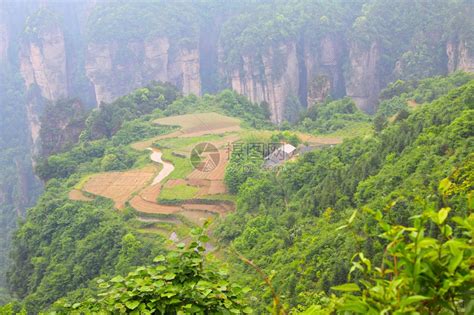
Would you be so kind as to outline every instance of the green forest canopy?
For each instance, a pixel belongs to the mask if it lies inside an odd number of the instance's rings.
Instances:
[[[410,291],[400,288],[392,296],[420,294],[419,300],[453,299],[461,301],[465,283],[472,281],[472,274],[466,272],[472,252],[472,234],[463,234],[462,227],[468,228],[473,216],[467,202],[472,202],[472,133],[474,81],[469,81],[460,87],[441,92],[440,77],[417,85],[410,92],[413,96],[432,88],[436,99],[412,109],[403,117],[389,122],[375,135],[351,139],[338,146],[307,153],[294,163],[288,163],[277,172],[263,170],[256,164],[247,165],[231,158],[230,167],[236,175],[226,179],[237,195],[237,211],[224,219],[215,233],[225,247],[233,248],[268,275],[274,270],[271,282],[280,297],[279,307],[283,309],[341,309],[351,307],[366,311],[386,306],[372,290],[387,285],[377,270],[369,269],[366,257],[370,257],[370,265],[381,265],[387,240],[377,236],[386,231],[388,240],[412,249],[411,240],[396,238],[390,231],[404,226],[425,229],[430,220],[440,229],[426,228],[427,242],[443,249],[455,237],[460,250],[447,253],[444,259],[460,261],[454,267],[426,261],[430,268],[449,268],[446,280],[452,283],[460,275],[463,285],[453,287],[446,292],[428,293],[416,290],[424,285],[417,284]],[[101,307],[103,302],[88,300],[97,290],[119,288],[123,282],[116,279],[98,289],[95,279],[124,275],[137,266],[150,264],[152,257],[164,255],[168,250],[162,246],[164,239],[152,239],[137,234],[130,220],[134,215],[128,212],[116,213],[110,201],[98,198],[93,204],[69,201],[66,194],[86,173],[102,171],[101,160],[112,153],[124,160],[112,169],[125,169],[140,165],[146,157],[125,145],[137,139],[134,126],[144,126],[146,131],[154,117],[191,111],[196,107],[205,110],[212,108],[230,114],[234,108],[221,106],[229,101],[238,103],[235,114],[254,126],[264,125],[265,110],[228,91],[215,96],[178,98],[164,103],[148,114],[122,122],[113,136],[104,133],[97,141],[85,136],[72,150],[50,157],[42,167],[45,178],[50,178],[44,194],[37,205],[29,211],[26,220],[15,235],[13,256],[14,264],[9,274],[10,289],[23,301],[19,304],[5,307],[26,307],[30,312],[44,309],[67,293],[67,302],[60,307]],[[238,298],[244,310],[251,308],[258,313],[264,312],[273,299],[268,286],[260,287],[261,280],[253,267],[244,263],[235,255],[227,255],[227,262],[232,271],[227,283],[247,283],[253,290]],[[439,303],[398,304],[393,300],[387,299],[393,309],[410,309],[419,305],[434,310],[440,307]],[[365,289],[370,299],[360,300],[357,294],[346,296],[336,293]],[[128,102],[137,104],[136,93],[108,106],[122,106]],[[401,268],[397,277],[407,282],[409,269]],[[358,253],[354,270],[348,283],[352,257]],[[142,271],[151,269],[137,269],[138,274],[129,275],[138,283]],[[389,254],[396,256],[404,247],[396,247]],[[108,122],[108,114],[92,114],[96,116]],[[139,300],[125,307],[142,307]],[[457,224],[446,227],[446,217]],[[424,213],[415,223],[410,217]],[[407,262],[412,252],[403,250]],[[445,238],[432,241],[440,232]],[[168,131],[159,129],[148,135]],[[239,175],[243,166],[247,171]],[[255,114],[245,118],[253,110]]]

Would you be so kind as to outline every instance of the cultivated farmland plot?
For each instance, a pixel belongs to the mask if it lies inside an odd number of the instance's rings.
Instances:
[[[176,126],[180,126],[183,134],[194,134],[203,132],[206,133],[213,134],[240,130],[240,120],[235,118],[228,117],[217,113],[199,113],[195,114],[189,114],[162,118],[155,120],[155,123],[162,125]]]
[[[180,126],[179,130],[166,135],[162,135],[132,144],[133,149],[143,150],[151,146],[154,142],[165,139],[178,138],[196,137],[213,134],[222,134],[228,132],[237,132],[241,130],[240,125],[240,120],[222,115],[217,113],[199,113],[195,114],[190,114],[161,118],[154,121],[157,124],[169,126]]]
[[[155,120],[156,124],[177,126],[181,128],[171,133],[134,143],[130,146],[138,150],[153,148],[153,155],[159,153],[162,158],[158,159],[151,157],[155,162],[150,161],[150,165],[144,168],[122,172],[111,172],[92,175],[79,190],[73,190],[70,194],[71,199],[82,201],[90,200],[83,192],[105,197],[113,200],[116,208],[122,209],[127,203],[139,213],[139,219],[143,222],[152,222],[145,219],[155,215],[159,216],[164,215],[172,217],[171,224],[178,228],[177,224],[202,224],[205,220],[225,215],[234,209],[231,196],[227,194],[227,189],[224,182],[224,175],[229,159],[230,149],[229,145],[239,140],[248,131],[240,130],[240,120],[215,113],[200,113],[168,117]],[[192,167],[190,159],[191,153],[198,143],[210,143],[216,148],[219,160],[215,168],[210,171],[203,171]],[[339,139],[323,139],[301,133],[300,138],[305,142],[322,144],[337,143]],[[165,176],[159,176],[157,165],[171,162],[174,167],[173,171]],[[271,131],[259,131],[270,135]],[[159,182],[152,179],[160,178]]]
[[[127,172],[112,172],[96,174],[90,177],[88,181],[83,185],[83,190],[92,194],[109,198],[113,200],[116,208],[120,209],[124,207],[126,201],[130,198],[133,193],[138,191],[149,181],[153,178],[156,173],[156,168],[151,165],[142,169],[126,171]]]
[[[69,199],[77,201],[91,201],[94,199],[89,197],[84,195],[84,194],[81,190],[75,189],[74,189],[69,192]]]

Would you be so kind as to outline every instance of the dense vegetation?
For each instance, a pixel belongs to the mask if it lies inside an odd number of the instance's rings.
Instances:
[[[253,311],[247,306],[243,296],[251,289],[242,287],[228,281],[228,271],[208,255],[204,254],[206,242],[210,241],[206,230],[197,228],[192,231],[193,241],[187,246],[183,243],[176,244],[177,249],[169,252],[167,256],[159,255],[153,259],[155,266],[141,267],[130,273],[125,277],[117,276],[106,282],[99,280],[99,286],[103,292],[98,299],[92,297],[81,303],[71,303],[59,301],[55,307],[61,312],[69,313],[74,312],[101,312],[101,314],[133,313],[142,314],[198,314],[232,314],[249,313]]]
[[[380,229],[384,232],[379,236],[386,244],[380,268],[361,252],[353,257],[350,275],[361,273],[359,284],[352,282],[332,287],[334,292],[345,292],[340,299],[333,294],[330,299],[320,300],[318,305],[314,305],[307,309],[303,314],[327,314],[334,313],[377,314],[385,312],[431,314],[435,313],[470,314],[474,309],[474,302],[470,293],[474,279],[471,271],[473,250],[473,214],[468,218],[454,217],[448,222],[447,218],[452,208],[446,207],[436,211],[429,209],[422,214],[411,217],[413,224],[409,226],[391,225],[384,219],[381,211],[370,213],[378,222]],[[441,185],[441,194],[443,195],[447,186]],[[467,205],[468,209],[473,210],[472,205]],[[431,234],[435,237],[428,237],[425,233]],[[453,229],[458,232],[453,234]]]
[[[92,203],[83,203],[69,200],[68,193],[85,175],[96,172],[127,169],[141,166],[148,158],[146,154],[131,149],[128,144],[144,137],[149,137],[170,131],[170,127],[156,126],[150,122],[161,114],[148,115],[154,110],[166,107],[178,96],[176,89],[166,85],[153,84],[91,112],[86,120],[78,143],[66,152],[52,155],[46,158],[37,165],[37,175],[48,181],[45,191],[34,208],[28,211],[26,221],[22,223],[14,239],[15,249],[12,254],[14,263],[8,277],[9,288],[16,298],[21,298],[29,312],[37,312],[67,293],[82,287],[76,294],[82,295],[81,291],[88,286],[88,281],[100,275],[111,275],[117,273],[124,273],[132,267],[147,263],[154,256],[163,251],[162,240],[151,239],[137,233],[130,220],[133,216],[127,211],[120,213],[115,211],[112,202],[100,198]],[[52,105],[50,109],[49,121],[57,117],[66,109]],[[106,128],[97,128],[98,124]]]
[[[297,123],[294,124],[299,130],[321,134],[334,133],[334,132],[345,129],[353,129],[359,125],[370,122],[371,117],[359,110],[351,99],[346,97],[342,99],[333,101],[327,100],[321,103],[317,103],[308,108]]]
[[[322,310],[376,312],[383,308],[423,312],[440,311],[434,300],[447,302],[441,306],[456,313],[462,290],[450,288],[443,292],[423,292],[418,289],[443,280],[450,286],[459,273],[464,280],[470,241],[459,231],[470,222],[454,217],[465,217],[470,213],[464,202],[472,188],[472,89],[472,75],[460,73],[447,77],[420,78],[447,73],[455,67],[460,55],[474,48],[473,4],[470,0],[398,1],[381,0],[356,2],[319,0],[240,2],[206,1],[184,3],[156,0],[145,2],[103,2],[91,7],[76,3],[2,3],[1,17],[7,24],[7,59],[0,61],[0,286],[0,304],[7,300],[4,275],[9,263],[10,235],[27,208],[35,203],[41,188],[31,166],[33,152],[37,149],[36,174],[48,184],[44,194],[17,231],[12,257],[14,264],[7,278],[11,291],[32,313],[44,308],[69,291],[73,301],[95,292],[95,277],[123,274],[139,265],[151,263],[151,257],[164,250],[161,240],[153,241],[135,232],[131,212],[115,213],[110,202],[99,199],[88,205],[68,200],[66,193],[90,173],[142,167],[147,156],[128,147],[131,142],[169,132],[171,128],[151,124],[155,118],[184,113],[214,111],[241,118],[246,128],[277,129],[268,123],[268,104],[256,105],[226,89],[245,61],[250,60],[255,81],[261,79],[270,60],[272,80],[281,78],[287,62],[283,47],[295,47],[300,74],[315,71],[323,77],[336,70],[338,82],[327,99],[304,108],[311,84],[301,84],[300,96],[290,95],[285,102],[283,132],[264,139],[245,139],[246,143],[254,141],[300,143],[289,130],[316,134],[365,135],[335,147],[309,153],[275,171],[262,170],[262,153],[252,149],[247,156],[232,155],[225,179],[230,191],[236,194],[238,210],[221,224],[217,235],[269,274],[275,270],[272,280],[286,308]],[[112,64],[127,65],[130,60],[145,58],[143,53],[136,54],[131,46],[160,36],[170,39],[169,56],[172,60],[188,49],[199,50],[202,91],[223,91],[217,95],[183,96],[169,84],[151,84],[90,112],[96,100],[90,80],[86,76],[86,52],[89,44],[117,45]],[[64,36],[68,94],[79,98],[47,103],[35,84],[25,88],[20,72],[20,44],[31,42],[38,46],[51,34]],[[380,94],[378,110],[374,118],[361,113],[344,93],[350,62],[371,48],[376,52],[375,74],[382,87],[391,82]],[[413,243],[390,234],[385,224],[411,226],[419,232],[426,228],[429,258],[438,248],[440,264],[423,261],[431,272],[449,276],[418,282],[409,277]],[[233,282],[247,281],[256,288],[252,302],[258,313],[274,296],[256,284],[261,280],[252,274],[253,267],[231,258]],[[390,257],[404,258],[406,268],[386,282],[386,274],[369,266],[365,257],[370,257],[370,265],[393,266],[393,260],[384,261],[384,249]],[[319,60],[326,39],[332,42],[338,64],[332,68]],[[356,290],[354,285],[344,286],[350,273],[364,298],[357,294],[344,298],[330,296],[334,288]],[[38,110],[41,114],[40,143],[34,150],[31,135],[35,130],[28,122]],[[382,297],[391,303],[388,307],[376,291],[386,290],[398,280],[408,284]],[[447,43],[467,49],[449,57]],[[405,306],[395,296],[418,296]],[[361,252],[354,261],[355,271],[351,273],[351,257]],[[308,48],[315,54],[303,62]],[[456,267],[445,262],[461,260]],[[409,218],[428,209],[422,217]],[[384,230],[386,234],[383,240],[376,237]],[[450,244],[464,243],[457,250]],[[396,244],[392,253],[386,244]],[[377,213],[383,208],[383,221]],[[452,253],[442,252],[447,245]],[[131,282],[141,280],[131,275]]]
[[[243,122],[246,127],[262,129],[260,128],[273,128],[268,119],[269,115],[267,105],[264,103],[257,105],[252,103],[244,96],[238,94],[230,90],[225,90],[215,95],[206,94],[202,97],[197,97],[192,95],[182,98],[168,106],[164,112],[167,116],[191,113],[208,112],[216,112],[235,117],[239,117]]]
[[[41,145],[40,154],[43,156],[48,156],[52,154],[61,152],[70,149],[78,140],[80,134],[85,126],[85,120],[87,116],[87,112],[84,106],[79,100],[75,99],[76,100],[62,100],[55,102],[51,102],[46,105],[40,120],[41,130],[40,128],[39,136],[41,140]]]
[[[27,124],[22,111],[16,104],[24,100],[24,96],[21,86],[21,82],[17,76],[11,75],[11,72],[0,73],[0,114],[0,231],[1,235],[0,242],[0,304],[6,298],[2,288],[5,287],[5,278],[6,268],[9,264],[10,239],[13,231],[16,227],[16,223],[18,216],[22,215],[25,207],[32,205],[40,190],[40,185],[34,177],[32,168],[29,164],[30,158],[30,154],[24,145],[29,142],[29,136],[27,132]]]
[[[99,198],[92,203],[69,201],[67,194],[86,175],[93,172],[126,169],[142,165],[147,156],[131,149],[128,144],[139,139],[170,131],[169,127],[152,125],[156,117],[211,110],[238,117],[249,127],[265,127],[267,123],[264,105],[258,107],[230,90],[214,95],[181,97],[161,85],[141,89],[90,114],[78,144],[69,151],[51,156],[38,166],[38,174],[49,180],[44,194],[21,225],[14,239],[13,265],[8,278],[11,291],[24,302],[9,307],[19,308],[23,304],[31,313],[46,308],[56,300],[67,295],[56,307],[69,309],[99,309],[110,312],[153,309],[168,302],[172,310],[195,308],[249,311],[247,303],[259,314],[274,300],[274,307],[282,309],[333,311],[350,310],[361,313],[378,310],[390,304],[393,309],[434,310],[440,307],[439,301],[463,300],[460,294],[472,279],[467,270],[472,249],[468,236],[454,225],[445,225],[446,217],[467,228],[464,218],[470,214],[466,203],[472,189],[472,120],[474,85],[473,80],[448,92],[439,81],[450,80],[457,87],[469,78],[457,73],[451,79],[440,78],[409,84],[410,88],[385,90],[386,102],[397,101],[404,94],[425,96],[426,103],[387,123],[374,135],[345,141],[342,145],[306,153],[294,163],[288,163],[274,171],[262,169],[263,154],[256,147],[244,155],[233,154],[226,173],[226,181],[231,191],[237,194],[237,210],[221,223],[216,234],[234,254],[226,255],[232,269],[228,280],[194,248],[172,252],[167,264],[140,268],[125,277],[127,272],[140,265],[150,264],[153,257],[166,253],[165,239],[147,237],[134,229],[134,216],[129,210],[119,213],[113,210],[112,202]],[[427,292],[420,290],[439,278],[421,282],[410,276],[413,242],[392,231],[400,231],[399,225],[411,226],[411,216],[424,213],[413,228],[426,231],[427,254],[418,257],[435,272],[448,267],[446,280],[451,286],[447,291]],[[323,103],[308,112],[308,120],[329,117],[366,119],[365,115],[358,113],[349,99]],[[284,132],[250,135],[244,143],[301,142],[294,133]],[[175,296],[177,288],[199,285],[206,292],[222,291],[221,282],[231,283],[232,290],[225,293],[230,302],[222,304],[218,292],[201,297],[187,295],[186,290]],[[384,280],[394,262],[388,257],[397,257],[402,264],[392,280],[400,279],[412,285],[399,287],[383,298],[377,295],[378,290],[394,286]],[[245,303],[236,283],[248,283],[253,290]],[[428,260],[434,247],[443,253],[439,265]],[[394,297],[415,295],[419,298],[400,304]],[[150,304],[158,289],[164,299],[158,304]],[[183,270],[194,270],[193,263],[205,267],[192,276]],[[334,292],[364,291],[364,299],[351,292],[347,297]],[[107,133],[92,128],[101,124],[112,126]],[[385,255],[384,248],[390,242],[397,244]],[[262,275],[268,274],[263,288],[256,267]],[[385,263],[387,272],[370,268]],[[95,278],[109,279],[118,276],[97,286]],[[147,282],[147,275],[155,275],[157,282]],[[458,249],[445,253],[454,241]],[[115,106],[123,115],[113,116]],[[162,287],[160,279],[166,276],[166,285]],[[122,289],[134,293],[121,296]],[[458,261],[455,266],[442,261]],[[209,279],[204,286],[200,280]],[[385,231],[384,238],[377,237]]]
[[[448,94],[420,107],[407,116],[391,123],[377,135],[345,141],[342,145],[306,154],[295,163],[288,163],[276,173],[259,171],[257,176],[233,183],[238,191],[236,213],[228,216],[220,228],[218,233],[225,242],[232,242],[236,249],[270,274],[271,269],[277,272],[273,279],[274,285],[285,298],[289,306],[308,305],[322,299],[319,291],[329,292],[331,287],[346,282],[352,256],[359,250],[377,264],[381,262],[383,242],[376,237],[380,232],[374,225],[373,219],[364,215],[354,220],[352,229],[338,229],[356,209],[366,208],[384,210],[384,215],[391,223],[408,225],[410,216],[421,213],[429,204],[445,204],[452,207],[454,215],[464,217],[469,214],[465,200],[472,189],[469,172],[472,165],[472,119],[474,82],[471,81],[460,88],[451,90]],[[445,198],[437,191],[440,181],[450,176],[459,178],[465,190]],[[242,265],[238,276],[251,274],[253,269]],[[246,280],[258,287],[259,280],[249,276]],[[269,297],[269,292],[264,291],[257,296]],[[229,169],[237,168],[232,159]],[[251,168],[239,161],[247,170]]]
[[[106,137],[109,138],[116,133],[121,128],[123,123],[151,113],[155,110],[159,109],[163,109],[177,99],[180,94],[175,87],[166,83],[155,83],[151,82],[148,86],[138,89],[127,95],[119,98],[111,104],[104,104],[90,114],[86,121],[86,129],[81,133],[81,141],[93,140]],[[131,139],[129,143],[135,140]]]
[[[26,208],[33,205],[41,190],[41,185],[34,175],[31,163],[31,153],[29,147],[31,143],[31,137],[28,130],[27,111],[23,104],[27,103],[28,97],[19,71],[20,67],[17,56],[12,56],[7,60],[0,59],[0,305],[8,299],[6,287],[6,270],[10,263],[9,257],[11,236],[17,225],[17,219],[24,214]],[[4,10],[1,15],[2,22],[13,20],[11,14],[14,10]],[[20,43],[13,43],[7,48],[12,52],[18,52]],[[10,36],[16,36],[20,30],[13,27],[10,31]],[[18,14],[20,19],[22,14]]]
[[[171,131],[174,127],[160,126],[152,122],[162,116],[199,111],[217,111],[233,116],[242,116],[244,123],[254,126],[268,124],[263,107],[253,104],[243,97],[230,91],[198,98],[194,96],[181,97],[172,86],[154,83],[90,112],[75,145],[67,151],[46,157],[37,164],[36,172],[47,184],[45,191],[34,208],[29,210],[26,219],[20,226],[14,239],[13,264],[8,275],[9,288],[16,298],[21,299],[29,312],[38,312],[69,292],[72,300],[96,290],[94,283],[88,284],[93,279],[100,276],[124,275],[135,266],[150,263],[153,257],[164,251],[165,239],[149,237],[138,232],[134,224],[134,215],[130,209],[120,212],[115,211],[111,201],[99,198],[92,203],[85,203],[69,200],[68,193],[89,174],[105,171],[123,170],[142,166],[148,162],[148,154],[134,150],[128,145],[133,142]],[[69,111],[60,104],[75,106],[73,102],[62,101],[51,105],[48,110],[51,124],[61,119],[64,111]],[[44,134],[50,134],[48,129]]]
[[[45,191],[36,205],[28,211],[26,221],[21,224],[14,239],[15,249],[12,254],[13,264],[9,273],[8,281],[11,292],[18,298],[22,298],[29,312],[37,312],[68,292],[87,287],[88,281],[100,275],[109,275],[126,272],[133,266],[137,266],[149,262],[150,258],[162,251],[164,239],[156,238],[150,239],[137,233],[131,220],[134,216],[127,211],[120,213],[116,211],[111,201],[98,198],[94,203],[85,203],[69,200],[68,192],[76,186],[85,175],[94,172],[126,169],[141,166],[149,158],[146,154],[134,151],[127,146],[114,146],[115,137],[109,140],[98,140],[77,145],[71,151],[49,157],[46,164],[38,166],[38,171],[48,182]]]
[[[430,102],[451,90],[464,84],[473,79],[473,75],[469,73],[458,72],[445,77],[438,76],[421,80],[398,80],[388,85],[380,94],[380,103],[377,112],[376,118],[381,116],[387,118],[403,110],[408,111],[412,107],[416,107],[417,105]]]
[[[198,22],[198,15],[194,6],[186,3],[172,3],[164,1],[158,1],[154,0],[146,3],[123,2],[109,3],[103,4],[96,8],[90,17],[87,30],[89,39],[94,42],[112,41],[116,40],[123,41],[130,41],[144,39],[157,35],[166,36],[173,38],[181,38],[183,45],[195,43],[199,31]],[[126,23],[127,27],[123,28]],[[118,29],[123,31],[117,32]]]

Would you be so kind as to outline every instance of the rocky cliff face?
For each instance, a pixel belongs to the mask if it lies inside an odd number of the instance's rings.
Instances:
[[[40,126],[39,123],[39,116],[41,112],[42,99],[54,101],[68,96],[65,43],[62,30],[56,26],[37,34],[37,38],[24,41],[21,46],[19,59],[20,63],[20,72],[22,76],[29,95],[26,106],[27,120],[29,124],[29,128],[34,146],[31,151],[36,152]]]
[[[308,44],[304,45],[304,61],[307,73],[307,105],[310,106],[316,102],[322,102],[327,96],[332,95],[341,96],[345,94],[344,82],[342,70],[344,48],[344,44],[339,38],[331,36],[324,36],[321,40],[315,47]]]
[[[459,70],[467,72],[474,72],[474,52],[470,50],[467,46],[466,41],[462,40],[460,41],[448,41],[446,48],[446,54],[448,58],[448,71],[451,72],[457,71]]]
[[[298,90],[299,81],[298,70],[298,63],[295,43],[290,43],[276,48],[269,49],[268,53],[262,56],[251,57],[247,56],[242,56],[242,66],[238,69],[232,71],[230,80],[231,88],[237,92],[246,96],[253,102],[267,102],[270,107],[272,121],[277,122],[281,122],[283,118],[285,103],[289,95],[296,95]]]
[[[122,95],[129,93],[134,89],[145,85],[151,81],[160,81],[173,83],[186,94],[192,93],[200,96],[199,53],[198,49],[174,48],[166,37],[159,37],[143,42],[133,42],[124,47],[116,43],[102,44],[89,44],[87,49],[86,74],[93,84],[97,102],[109,102]]]
[[[0,1],[0,288],[5,286],[5,273],[9,263],[8,253],[10,245],[11,236],[16,226],[18,219],[24,215],[26,208],[32,206],[40,189],[39,181],[34,177],[30,152],[31,140],[26,118],[27,114],[26,107],[24,103],[22,83],[18,78],[19,69],[18,69],[16,49],[21,26],[12,12],[19,12],[18,16],[22,14],[22,10],[15,11],[18,2]]]
[[[375,111],[375,107],[380,89],[380,78],[378,74],[378,66],[380,55],[379,45],[376,43],[372,43],[369,47],[365,47],[355,42],[350,44],[349,59],[349,72],[346,78],[346,92],[347,96],[351,97],[359,108],[367,112],[372,113]]]
[[[276,48],[270,48],[265,54],[255,57],[242,56],[242,65],[239,69],[233,70],[230,75],[230,87],[237,92],[247,96],[254,102],[265,102],[269,104],[272,121],[279,123],[285,119],[286,108],[290,97],[296,97],[303,106],[310,105],[317,101],[323,101],[328,95],[344,95],[344,80],[342,72],[343,56],[343,44],[338,38],[328,36],[323,38],[315,45],[306,44],[304,39],[297,42],[291,42],[283,44]]]
[[[79,65],[84,77],[79,87],[86,87],[89,99],[94,99],[96,103],[109,102],[153,80],[173,83],[185,93],[200,95],[203,91],[215,91],[223,87],[228,87],[246,96],[254,102],[268,102],[273,122],[279,123],[285,119],[289,99],[298,99],[303,107],[322,101],[330,95],[334,97],[351,96],[359,108],[370,113],[375,111],[378,94],[388,78],[382,78],[380,58],[383,48],[377,41],[367,45],[345,39],[342,35],[328,34],[317,40],[305,38],[294,38],[267,48],[262,53],[255,55],[242,55],[238,66],[225,65],[222,50],[218,45],[219,27],[211,23],[216,30],[202,30],[195,43],[184,47],[180,44],[180,39],[156,35],[148,39],[125,42],[91,42],[83,38],[84,47],[77,47],[67,38],[84,35],[89,16],[94,10],[95,0],[88,0],[76,13],[69,11],[69,18],[77,20],[74,30],[80,30],[78,35],[66,32],[64,36],[64,25],[53,27],[39,35],[37,39],[23,44],[20,53],[21,73],[28,88],[36,87],[41,97],[53,101],[65,97],[78,97],[74,93],[78,85],[71,77],[79,77],[75,65]],[[447,43],[446,52],[448,62],[447,67],[450,72],[457,70],[474,71],[474,58],[464,41],[452,41]],[[38,134],[37,115],[37,102],[31,102],[27,105],[33,138]],[[9,38],[0,19],[0,59],[6,55]],[[222,86],[219,81],[226,82]],[[208,55],[220,57],[212,58]]]
[[[79,136],[84,129],[88,112],[82,103],[77,99],[71,100],[62,100],[55,103],[48,104],[45,109],[40,121],[41,129],[39,130],[41,142],[40,152],[42,156],[48,156],[68,149],[78,142]]]
[[[38,87],[43,97],[50,100],[54,100],[67,96],[67,85],[66,58],[63,31],[57,26],[47,31],[40,33],[37,39],[28,41],[23,44],[20,53],[20,70],[26,86],[29,88],[34,85]]]

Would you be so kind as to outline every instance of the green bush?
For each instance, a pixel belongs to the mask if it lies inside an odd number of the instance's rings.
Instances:
[[[98,285],[100,292],[97,297],[92,297],[83,301],[74,303],[63,301],[56,302],[55,308],[60,314],[79,313],[126,314],[130,313],[145,314],[212,314],[239,314],[252,312],[245,301],[245,295],[250,289],[241,287],[228,281],[227,271],[205,255],[205,245],[210,239],[202,229],[193,230],[194,238],[187,247],[184,243],[177,244],[177,249],[169,252],[166,256],[160,255],[154,258],[155,265],[146,267],[140,267],[129,273],[126,277],[117,276],[107,281],[99,280]]]

